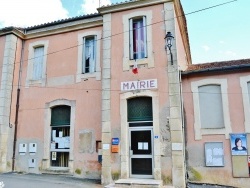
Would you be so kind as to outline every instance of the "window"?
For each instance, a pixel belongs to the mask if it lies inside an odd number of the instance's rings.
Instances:
[[[71,107],[69,106],[57,106],[51,109],[51,149],[50,147],[51,155],[51,166],[56,167],[68,167],[69,158],[70,140],[70,123]]]
[[[123,15],[123,29],[124,37],[123,42],[124,40],[123,47],[123,71],[129,71],[132,67],[134,64],[134,59],[137,59],[137,62],[138,66],[142,65],[146,65],[148,69],[149,68],[153,68],[154,66],[154,61],[152,41],[152,10],[147,10],[149,11],[138,11]]]
[[[43,61],[44,51],[44,47],[42,46],[40,47],[38,47],[34,48],[34,53],[33,68],[33,80],[38,80],[42,78],[42,73]]]
[[[37,41],[33,43],[30,43],[29,46],[29,50],[28,65],[26,81],[26,86],[28,86],[31,84],[40,84],[44,86],[45,86],[46,80],[46,66],[47,62],[48,46],[49,42],[47,41]]]
[[[84,37],[83,40],[83,56],[84,54],[82,65],[82,73],[91,73],[95,72],[96,58],[96,36],[92,36],[90,37]]]
[[[76,82],[81,82],[82,79],[92,78],[96,78],[96,80],[101,80],[101,75],[100,56],[101,52],[100,54],[101,48],[100,50],[101,38],[101,31],[88,31],[90,32],[86,32],[78,34],[78,60],[77,69]]]
[[[150,97],[138,97],[134,98],[128,99],[127,103],[128,117],[128,122],[135,121],[151,121],[153,120],[152,103],[152,98]]]
[[[194,113],[194,122],[195,136],[195,140],[199,140],[202,139],[202,135],[209,135],[224,134],[226,138],[229,138],[229,135],[232,131],[230,121],[229,111],[227,85],[227,79],[205,79],[194,82],[191,82],[191,87],[193,95]]]
[[[198,88],[199,94],[200,113],[201,127],[202,128],[209,128],[207,129],[214,128],[224,128],[223,110],[222,103],[221,89],[220,85],[204,85],[206,86],[201,86]]]
[[[245,77],[240,77],[240,82],[242,90],[242,94],[244,110],[245,122],[245,132],[250,132],[250,125],[249,127],[250,123],[250,76],[243,76]]]
[[[130,59],[141,59],[147,57],[147,50],[146,31],[146,17],[144,16],[140,18],[134,18],[129,20],[130,24]]]

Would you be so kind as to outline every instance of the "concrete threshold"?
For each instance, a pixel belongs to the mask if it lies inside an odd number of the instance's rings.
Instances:
[[[114,182],[116,183],[106,186],[106,188],[113,188],[111,187],[115,188],[118,187],[116,188],[123,187],[134,187],[132,188],[136,187],[141,188],[139,187],[148,188],[161,188],[162,186],[162,180],[146,179],[137,179],[132,178],[128,179],[120,179],[116,181]]]

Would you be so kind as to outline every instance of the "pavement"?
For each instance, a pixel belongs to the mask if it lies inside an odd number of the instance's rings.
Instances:
[[[63,175],[41,174],[35,174],[13,173],[3,173],[1,174],[0,175],[0,188],[103,188],[104,186],[100,184],[100,180],[94,180],[78,178],[71,176],[67,175]]]

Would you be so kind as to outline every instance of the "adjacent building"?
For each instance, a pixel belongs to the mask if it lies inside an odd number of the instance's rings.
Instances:
[[[179,0],[134,0],[126,2],[98,8],[98,13],[53,22],[26,28],[7,27],[0,30],[0,73],[1,77],[0,116],[1,171],[18,171],[34,173],[66,173],[85,178],[100,178],[105,185],[119,179],[139,178],[159,180],[159,186],[163,184],[178,187],[186,187],[185,143],[184,134],[184,117],[181,93],[181,69],[185,69],[191,62],[188,37],[184,14]],[[165,35],[170,31],[175,38],[170,52],[165,45]]]
[[[240,187],[250,187],[250,140],[249,133],[250,87],[250,59],[244,59],[231,61],[189,65],[187,69],[182,72],[182,94],[184,103],[185,115],[186,154],[187,170],[190,181],[194,182],[207,183]]]

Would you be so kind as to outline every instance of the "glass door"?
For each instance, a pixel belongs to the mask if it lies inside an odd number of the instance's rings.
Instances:
[[[130,177],[141,178],[153,178],[153,149],[152,128],[144,127],[146,128],[140,127],[141,128],[136,127],[138,128],[131,128],[129,129],[130,143]]]

